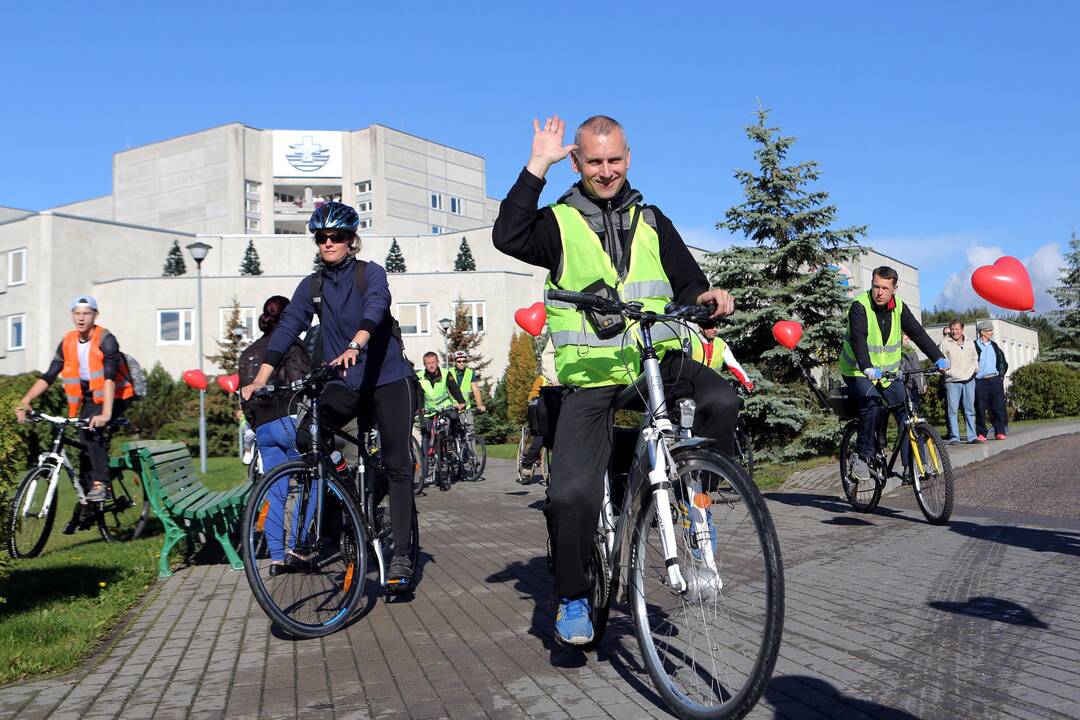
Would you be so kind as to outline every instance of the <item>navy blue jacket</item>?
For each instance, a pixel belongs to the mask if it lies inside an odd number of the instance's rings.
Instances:
[[[366,292],[361,296],[356,281],[355,260],[351,257],[336,266],[326,269],[322,289],[321,346],[323,359],[328,361],[341,355],[358,330],[363,329],[371,333],[371,338],[356,364],[348,369],[344,378],[345,385],[354,390],[375,388],[412,376],[414,370],[404,357],[401,346],[390,330],[390,314],[391,296],[385,270],[380,264],[368,261],[365,268]],[[284,354],[301,333],[310,329],[315,310],[311,294],[312,275],[301,281],[272,336],[264,360],[276,368]]]

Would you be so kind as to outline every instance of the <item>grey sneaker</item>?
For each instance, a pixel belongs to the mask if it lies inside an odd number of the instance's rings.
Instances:
[[[105,502],[108,498],[109,491],[107,486],[105,483],[101,483],[95,488],[86,494],[86,500],[89,502]]]
[[[850,470],[850,476],[857,482],[869,482],[870,478],[870,471],[867,463],[860,455],[855,455],[852,460]]]

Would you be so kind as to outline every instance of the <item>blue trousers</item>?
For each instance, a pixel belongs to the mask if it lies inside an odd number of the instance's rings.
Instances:
[[[894,404],[903,403],[905,399],[905,390],[902,382],[892,382],[886,388],[881,388],[864,377],[845,377],[844,379],[853,396],[857,398],[859,406],[858,435],[855,451],[865,459],[872,457],[876,451],[874,435],[885,410],[883,403]],[[906,406],[902,405],[896,413],[899,422],[903,423],[907,418]]]
[[[946,382],[947,404],[947,426],[950,437],[955,438],[960,438],[958,427],[957,415],[962,403],[962,407],[966,422],[966,438],[969,442],[975,440],[976,435],[975,428],[975,379],[964,382]]]
[[[295,446],[296,434],[296,421],[291,417],[286,416],[263,424],[256,428],[258,450],[261,456],[264,473],[268,473],[276,466],[292,460],[299,460],[300,456]],[[267,494],[269,506],[264,526],[264,535],[272,563],[285,560],[285,534],[284,521],[289,491],[290,476],[282,476],[276,481]],[[289,535],[290,547],[296,546],[299,517],[294,512]],[[307,514],[303,527],[309,527],[314,513],[315,503],[308,503]]]

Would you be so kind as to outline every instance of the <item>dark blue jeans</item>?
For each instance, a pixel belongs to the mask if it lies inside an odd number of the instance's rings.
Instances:
[[[895,413],[901,425],[907,418],[906,406],[903,405],[905,398],[905,390],[902,382],[892,382],[887,388],[882,388],[863,377],[844,377],[851,393],[859,402],[858,435],[855,451],[865,459],[872,457],[876,449],[874,438],[879,423],[885,410],[883,403],[892,404],[901,403],[900,409]]]

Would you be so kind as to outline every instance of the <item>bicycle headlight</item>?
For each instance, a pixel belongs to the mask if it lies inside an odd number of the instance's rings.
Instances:
[[[679,423],[682,428],[689,429],[693,427],[696,410],[696,403],[693,399],[687,398],[678,401],[679,417]]]

